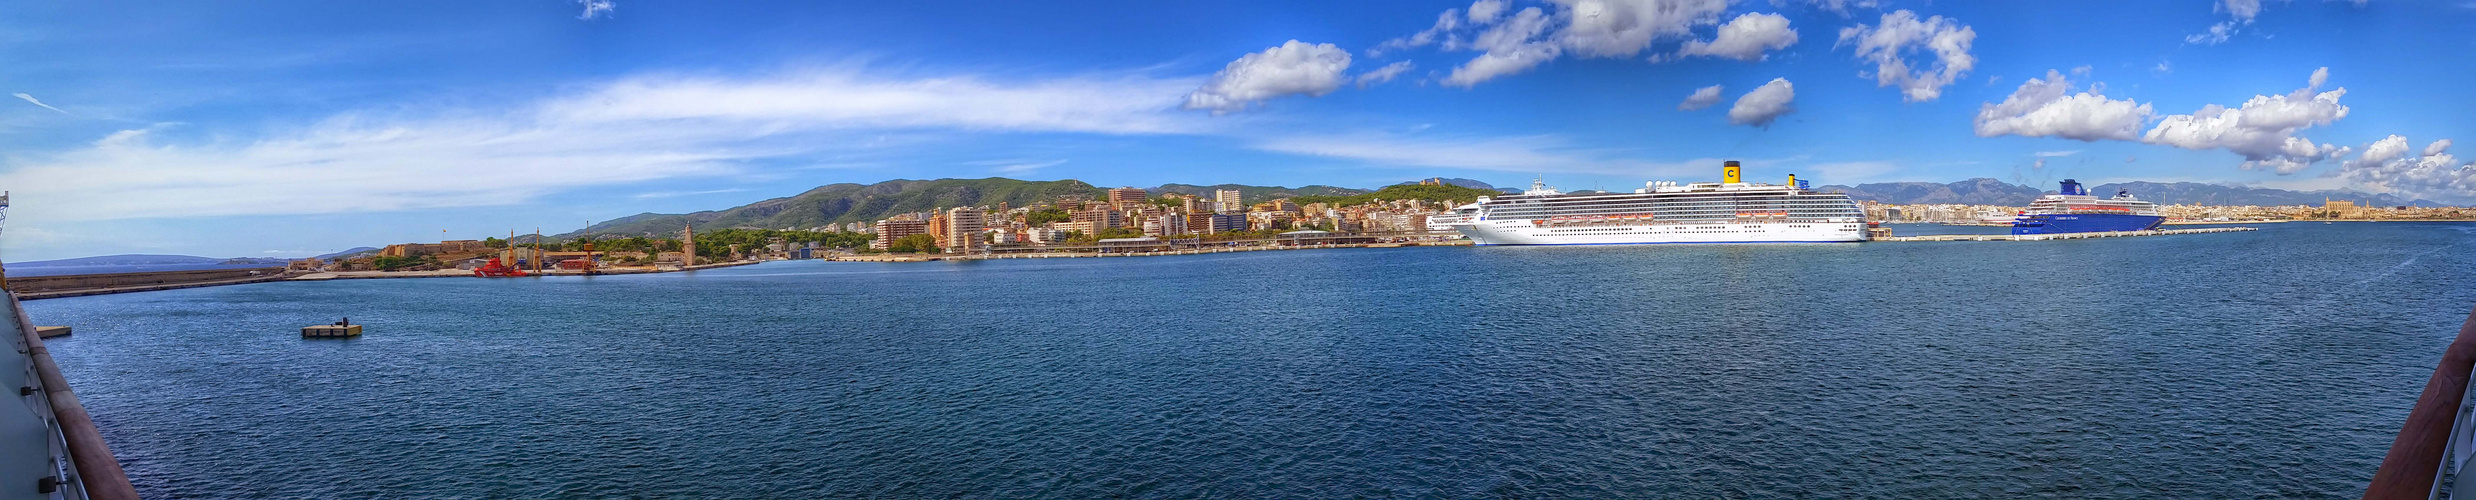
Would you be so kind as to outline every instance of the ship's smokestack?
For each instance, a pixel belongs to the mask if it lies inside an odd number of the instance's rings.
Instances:
[[[1739,161],[1727,161],[1724,163],[1723,176],[1723,182],[1730,184],[1742,183],[1741,167]]]
[[[1798,187],[1798,182],[1795,174],[1788,174],[1787,181],[1786,185],[1790,187]]]

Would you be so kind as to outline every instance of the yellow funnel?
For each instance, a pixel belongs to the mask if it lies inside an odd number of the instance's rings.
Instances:
[[[1738,161],[1726,161],[1724,165],[1723,174],[1723,182],[1733,184],[1742,182],[1742,178],[1740,165]]]

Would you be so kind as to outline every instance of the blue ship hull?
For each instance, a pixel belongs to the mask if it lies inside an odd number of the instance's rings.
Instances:
[[[2043,214],[2023,216],[2015,220],[2011,233],[2016,235],[2155,230],[2163,221],[2163,216],[2153,216],[2118,214]]]

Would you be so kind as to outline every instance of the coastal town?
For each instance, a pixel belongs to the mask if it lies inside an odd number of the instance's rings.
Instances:
[[[1240,190],[1226,189],[1199,195],[1124,187],[1106,189],[1091,195],[1069,194],[1018,205],[1005,202],[897,213],[879,219],[800,227],[679,227],[674,234],[620,234],[584,232],[552,238],[534,234],[429,243],[401,243],[354,255],[291,261],[289,271],[319,278],[350,277],[469,276],[494,264],[526,275],[619,274],[675,271],[776,260],[912,261],[966,259],[1168,254],[1293,248],[1376,247],[1470,244],[1462,235],[1431,224],[1429,218],[1498,191],[1455,186],[1436,178],[1353,196],[1295,196],[1251,201]],[[2170,225],[2276,222],[2303,220],[2350,221],[2466,220],[2476,216],[2467,207],[2365,206],[2349,200],[2329,200],[2320,205],[2244,206],[2174,204],[2157,207]],[[1954,204],[1890,204],[1859,202],[1868,222],[2008,226],[2021,206]]]

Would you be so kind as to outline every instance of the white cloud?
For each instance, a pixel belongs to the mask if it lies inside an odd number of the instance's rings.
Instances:
[[[1563,8],[1556,14],[1564,26],[1553,36],[1557,42],[1577,54],[1588,57],[1633,57],[1660,39],[1691,36],[1690,27],[1696,24],[1715,22],[1728,6],[1729,0],[1549,0]]]
[[[1368,50],[1369,56],[1379,56],[1388,51],[1421,47],[1434,44],[1441,38],[1449,46],[1459,45],[1453,39],[1453,31],[1461,27],[1464,17],[1458,9],[1449,9],[1439,15],[1434,24],[1428,29],[1407,37],[1387,40]]]
[[[1868,9],[1879,8],[1880,4],[1877,0],[1808,0],[1808,3],[1818,9],[1832,12],[1847,16],[1851,7]],[[1777,5],[1781,2],[1775,1],[1773,5]]]
[[[1697,40],[1687,42],[1678,52],[1679,56],[1707,56],[1722,57],[1746,61],[1758,61],[1767,59],[1766,51],[1782,49],[1792,45],[1798,41],[1798,35],[1790,26],[1788,19],[1777,14],[1746,13],[1719,27],[1715,39],[1708,42]]]
[[[2465,200],[2476,196],[2476,164],[2464,164],[2447,152],[2452,142],[2448,139],[2439,140],[2423,148],[2420,155],[2410,155],[2411,149],[2406,137],[2391,135],[2368,146],[2360,158],[2342,163],[2338,176],[2374,188],[2414,197]]]
[[[2260,0],[2221,0],[2212,8],[2216,11],[2225,12],[2238,21],[2249,23],[2262,11],[2262,4]]]
[[[2189,35],[2185,38],[2187,44],[2214,45],[2228,41],[2237,30],[2234,22],[2222,22],[2213,25],[2203,32]]]
[[[1548,10],[1533,6],[1507,16],[1501,13],[1511,5],[1483,1],[1472,5],[1467,16],[1460,8],[1446,10],[1430,28],[1412,36],[1385,41],[1369,53],[1437,44],[1444,50],[1464,50],[1484,52],[1451,71],[1442,84],[1466,88],[1497,77],[1521,73],[1568,54],[1590,57],[1632,57],[1662,40],[1691,38],[1693,25],[1715,24],[1732,0],[1549,0]],[[1737,55],[1735,46],[1717,47],[1731,41],[1726,39],[1703,43],[1715,55]],[[1747,39],[1754,46],[1779,43],[1775,38]],[[1465,41],[1461,35],[1481,27],[1487,28]]]
[[[2072,83],[2062,73],[2050,70],[2044,79],[2029,79],[2001,103],[1983,104],[1974,121],[1975,134],[1981,137],[2016,135],[2028,137],[2056,137],[2081,141],[2112,140],[2137,140],[2152,113],[2152,106],[2128,100],[2111,100],[2102,95],[2103,85],[2094,85],[2086,92],[2072,93]]]
[[[1468,9],[1467,19],[1472,23],[1482,25],[1492,23],[1509,7],[1509,2],[1505,0],[1477,0]]]
[[[1352,61],[1349,53],[1331,44],[1310,44],[1291,39],[1279,46],[1243,56],[1209,78],[1202,87],[1187,96],[1186,109],[1210,109],[1216,114],[1240,111],[1269,99],[1293,95],[1323,96],[1337,89],[1349,79],[1343,75]]]
[[[2309,87],[2317,88],[2325,84],[2328,77],[2328,67],[2322,67],[2316,69],[2309,78],[2308,83]]]
[[[615,9],[615,3],[611,0],[575,0],[583,9],[577,19],[588,20],[607,15]]]
[[[1939,98],[1941,89],[1973,69],[1976,59],[1970,52],[1976,34],[1972,27],[1938,15],[1920,21],[1912,11],[1899,10],[1883,15],[1878,25],[1846,27],[1840,32],[1839,45],[1854,45],[1857,56],[1874,63],[1876,67],[1872,73],[1880,86],[1899,86],[1907,102],[1925,102]],[[1909,52],[1930,53],[1933,57],[1924,64],[1909,61]]]
[[[715,194],[732,193],[750,191],[745,188],[729,188],[723,189],[692,191],[663,191],[639,193],[631,197],[635,199],[654,199]]]
[[[1721,92],[1723,88],[1720,84],[1698,89],[1678,105],[1678,110],[1697,110],[1706,108],[1717,103],[1722,99]]]
[[[1358,86],[1362,88],[1391,81],[1414,67],[1413,61],[1400,61],[1358,75],[1354,79]]]
[[[1777,78],[1740,97],[1728,112],[1728,118],[1731,124],[1766,127],[1779,117],[1794,112],[1792,104],[1794,97],[1793,85],[1784,78]]]
[[[2041,151],[2033,153],[2033,156],[2044,158],[2055,157],[2067,157],[2081,152],[2083,150],[2062,150],[2060,151]]]
[[[19,192],[21,217],[55,223],[117,219],[365,212],[514,204],[581,187],[748,173],[753,162],[810,157],[826,151],[864,151],[882,136],[922,129],[1131,134],[1189,132],[1211,125],[1208,119],[1172,112],[1179,92],[1194,85],[1191,79],[1096,76],[999,83],[967,75],[897,80],[848,67],[751,78],[637,77],[586,87],[575,93],[498,111],[448,110],[420,116],[367,112],[346,113],[243,140],[216,129],[181,135],[193,126],[120,131],[78,150],[6,158],[0,182]]]
[[[30,94],[21,92],[13,94],[13,96],[37,106],[64,114],[70,114],[65,111],[42,102]]]
[[[1523,10],[1475,38],[1471,43],[1472,48],[1486,52],[1452,71],[1441,83],[1465,88],[1498,77],[1522,72],[1561,55],[1559,46],[1536,40],[1548,27],[1551,20],[1537,6]]]
[[[2213,5],[2213,11],[2229,13],[2231,20],[2214,24],[2205,31],[2187,36],[2184,41],[2189,44],[2213,45],[2226,42],[2244,26],[2251,24],[2262,10],[2263,6],[2260,0],[2221,0]]]
[[[997,172],[1007,174],[1025,174],[1049,167],[1063,164],[1069,162],[1065,159],[1042,161],[1019,159],[1011,160],[995,160],[969,163],[975,165],[992,167]]]
[[[1525,173],[1583,173],[1641,178],[1706,178],[1715,174],[1722,160],[1707,158],[1675,162],[1653,162],[1630,157],[1619,151],[1580,147],[1560,137],[1545,135],[1507,137],[1427,134],[1301,134],[1257,140],[1252,147],[1266,151],[1354,161],[1377,166],[1415,168],[1455,168]],[[1746,160],[1747,165],[1760,165],[1774,160]]]
[[[2320,161],[2349,154],[2350,148],[2312,142],[2294,135],[2300,130],[2334,122],[2347,116],[2349,109],[2337,101],[2347,92],[2342,88],[2316,94],[2317,87],[2309,86],[2284,95],[2255,96],[2236,108],[2210,104],[2189,115],[2167,115],[2142,138],[2144,142],[2194,149],[2224,149],[2244,156],[2244,169],[2268,169],[2280,174],[2292,174]]]

